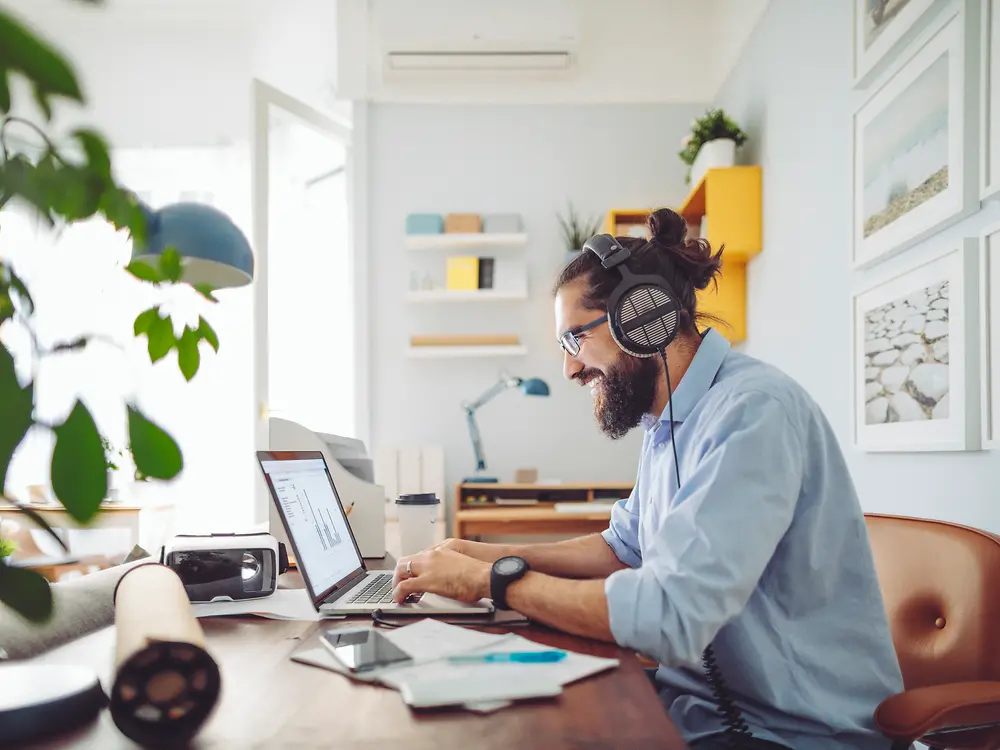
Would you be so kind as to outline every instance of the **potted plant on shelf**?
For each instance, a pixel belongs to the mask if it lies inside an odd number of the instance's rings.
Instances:
[[[585,242],[600,231],[601,218],[594,219],[586,223],[575,211],[571,202],[568,206],[568,214],[565,218],[561,215],[557,214],[562,230],[566,264],[572,262],[582,250]]]
[[[690,167],[685,182],[697,184],[708,168],[733,166],[735,162],[735,154],[736,148],[743,145],[747,139],[747,134],[720,108],[707,110],[705,115],[692,121],[692,132],[682,140],[683,149],[679,153],[681,160]]]

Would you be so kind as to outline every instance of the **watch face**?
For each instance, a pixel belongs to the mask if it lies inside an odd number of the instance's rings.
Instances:
[[[496,563],[496,569],[499,574],[504,575],[512,574],[518,572],[523,567],[523,562],[520,558],[514,557],[500,558]]]

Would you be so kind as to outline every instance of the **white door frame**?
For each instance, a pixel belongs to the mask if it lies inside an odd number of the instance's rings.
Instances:
[[[349,222],[348,233],[351,249],[348,271],[353,282],[354,307],[355,409],[356,436],[370,446],[369,372],[368,319],[368,246],[367,183],[367,108],[364,102],[353,102],[353,122],[347,122],[323,113],[262,81],[254,79],[252,84],[251,171],[253,238],[255,250],[254,329],[254,450],[269,450],[267,422],[268,408],[268,297],[267,292],[269,219],[268,215],[269,171],[269,106],[274,105],[289,112],[323,134],[334,137],[344,145],[346,153],[345,168]],[[254,522],[260,524],[268,520],[269,494],[261,473],[256,471],[254,507]]]

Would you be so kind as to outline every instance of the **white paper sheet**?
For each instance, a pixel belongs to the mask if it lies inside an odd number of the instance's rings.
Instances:
[[[450,663],[446,657],[462,654],[547,650],[551,648],[515,634],[489,634],[429,619],[425,619],[397,629],[380,631],[392,642],[412,656],[414,663],[387,667],[364,673],[352,673],[340,664],[321,643],[298,650],[290,657],[295,661],[328,669],[358,681],[379,683],[400,691],[403,684],[425,680],[438,682],[443,680],[460,684],[488,685],[499,675],[515,675],[527,685],[564,685],[617,666],[620,661],[570,652],[561,662],[535,664],[517,663]],[[508,700],[484,700],[474,704],[465,704],[466,709],[486,713],[511,704]]]
[[[321,619],[314,607],[306,589],[278,589],[268,597],[230,602],[225,601],[191,604],[197,618],[225,615],[254,615],[272,619],[314,621]],[[322,619],[343,619],[326,616]]]

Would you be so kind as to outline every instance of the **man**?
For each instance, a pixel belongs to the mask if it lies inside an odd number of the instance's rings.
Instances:
[[[566,377],[591,389],[597,421],[607,436],[618,439],[640,423],[645,432],[637,479],[631,496],[615,505],[607,531],[558,543],[510,546],[451,540],[398,563],[397,598],[424,591],[470,600],[491,596],[532,619],[578,635],[615,642],[658,660],[655,683],[675,723],[693,748],[729,748],[726,725],[754,736],[741,747],[810,749],[890,747],[871,717],[879,702],[903,688],[859,503],[836,439],[819,408],[799,385],[773,367],[730,349],[727,339],[711,328],[699,335],[696,292],[712,282],[722,263],[703,240],[684,240],[684,222],[676,213],[660,209],[649,218],[652,240],[615,238],[631,252],[628,267],[636,274],[660,274],[669,284],[680,310],[677,334],[661,357],[635,357],[623,351],[608,328],[606,303],[622,277],[617,270],[604,268],[595,253],[585,252],[564,270],[556,285],[555,312]]]

